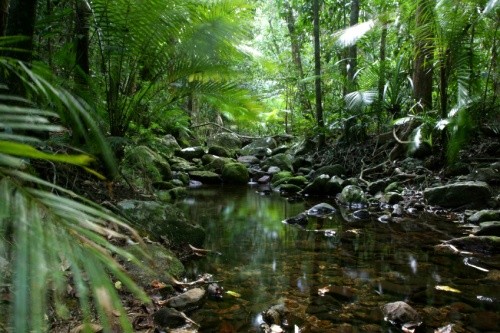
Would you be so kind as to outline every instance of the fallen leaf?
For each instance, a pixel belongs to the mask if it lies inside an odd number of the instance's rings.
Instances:
[[[116,289],[121,290],[122,288],[122,282],[120,281],[116,281],[114,285]]]
[[[226,291],[227,294],[237,298],[241,297],[242,296],[238,293],[233,291]]]
[[[444,291],[456,293],[461,293],[461,291],[457,289],[448,286],[440,285],[436,285],[434,289]]]
[[[166,287],[167,285],[164,283],[158,280],[154,280],[151,282],[151,286],[155,289],[161,289]]]

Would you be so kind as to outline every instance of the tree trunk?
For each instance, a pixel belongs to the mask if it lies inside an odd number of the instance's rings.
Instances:
[[[75,42],[76,50],[75,54],[76,58],[75,75],[75,82],[81,86],[88,86],[88,78],[90,73],[89,56],[89,18],[91,13],[86,1],[82,0],[76,0],[76,11]]]
[[[0,36],[5,36],[6,32],[7,23],[9,7],[9,0],[0,0]]]
[[[320,43],[320,33],[319,10],[319,0],[314,0],[313,5],[314,29],[313,33],[314,37],[314,52],[315,74],[315,90],[316,112],[316,117],[317,123],[320,133],[319,137],[318,148],[320,148],[324,145],[325,141],[324,125],[322,103],[321,73],[321,66]]]
[[[290,38],[291,46],[292,59],[295,66],[298,75],[297,86],[299,97],[301,107],[304,114],[312,113],[312,106],[307,96],[307,89],[306,85],[302,82],[305,77],[302,62],[301,49],[300,44],[297,37],[295,25],[295,19],[293,14],[293,10],[290,4],[287,1],[285,4],[287,26]]]
[[[37,0],[14,0],[10,2],[9,17],[6,29],[6,35],[11,36],[23,36],[27,38],[21,40],[11,47],[19,48],[26,52],[16,52],[15,58],[22,61],[29,62],[32,60],[33,40],[36,16],[36,12]]]
[[[415,61],[413,75],[414,96],[416,100],[420,105],[422,109],[432,109],[433,67],[433,53],[434,45],[432,41],[434,35],[432,31],[432,20],[433,16],[432,9],[433,2],[430,0],[418,0],[416,14],[415,51]]]
[[[357,45],[353,45],[348,47],[347,70],[347,93],[351,92],[356,90],[355,75],[357,68]],[[359,23],[359,15],[360,7],[359,0],[351,0],[351,10],[350,14],[349,25],[353,26]]]
[[[382,117],[384,98],[384,89],[386,77],[386,53],[387,35],[388,31],[386,23],[382,28],[380,43],[379,54],[379,60],[380,64],[378,82],[378,89],[377,87],[378,95],[376,108],[378,121],[377,127],[380,128]]]

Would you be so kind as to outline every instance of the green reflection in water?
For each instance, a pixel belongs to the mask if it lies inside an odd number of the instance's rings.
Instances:
[[[339,214],[327,219],[310,219],[307,230],[281,223],[284,219],[297,215],[319,202],[289,203],[278,195],[262,196],[254,188],[228,187],[211,187],[192,190],[189,197],[180,204],[189,220],[203,225],[207,234],[204,248],[222,252],[220,256],[212,255],[191,262],[188,266],[189,279],[203,273],[213,274],[215,280],[222,280],[223,289],[241,293],[241,299],[226,295],[222,301],[210,300],[191,316],[203,325],[199,332],[257,332],[260,312],[275,304],[284,303],[290,312],[292,322],[304,328],[303,332],[337,332],[341,325],[349,324],[356,330],[372,326],[376,329],[387,330],[379,309],[380,305],[393,301],[406,300],[421,311],[432,307],[437,312],[434,316],[443,319],[432,323],[433,327],[439,327],[455,321],[469,327],[470,316],[456,315],[449,308],[450,304],[466,304],[461,307],[498,311],[499,284],[478,283],[486,274],[461,264],[462,257],[435,254],[432,247],[442,240],[458,236],[456,227],[445,221],[404,219],[398,223],[383,224],[373,220],[353,223],[344,221]],[[435,285],[449,285],[462,290],[460,294],[436,292]],[[323,296],[318,295],[318,288],[330,287],[331,291]],[[478,300],[478,294],[497,300],[490,303]],[[329,237],[321,230],[336,230],[335,236]],[[493,258],[488,264],[498,266],[498,258]],[[334,204],[331,198],[327,203]]]

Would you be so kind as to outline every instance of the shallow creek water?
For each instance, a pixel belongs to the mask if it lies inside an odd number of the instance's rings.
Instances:
[[[225,290],[222,300],[208,299],[202,308],[189,314],[194,321],[201,323],[200,332],[260,332],[261,312],[276,304],[284,304],[289,314],[287,331],[293,331],[295,324],[304,332],[398,332],[384,321],[379,306],[392,301],[407,301],[421,314],[429,332],[449,324],[455,324],[453,332],[499,331],[500,283],[486,279],[488,273],[473,266],[490,270],[500,269],[499,258],[466,256],[436,253],[433,246],[444,240],[463,235],[464,231],[452,222],[430,217],[410,218],[384,224],[374,219],[361,222],[347,222],[340,212],[330,218],[320,220],[312,218],[306,229],[282,223],[284,219],[297,215],[320,201],[335,205],[334,199],[325,198],[291,204],[277,194],[260,195],[255,187],[209,187],[190,190],[188,196],[180,205],[190,220],[203,226],[207,233],[204,249],[219,251],[188,263],[186,277],[191,280],[199,274],[210,273]],[[237,292],[241,297],[230,296],[227,291]],[[318,291],[322,288],[329,288],[323,296]]]

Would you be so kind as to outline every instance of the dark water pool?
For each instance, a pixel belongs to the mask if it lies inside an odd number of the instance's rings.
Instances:
[[[500,258],[451,255],[434,252],[433,246],[444,240],[463,235],[465,231],[454,222],[430,217],[422,217],[383,224],[374,219],[362,222],[346,222],[340,213],[326,219],[314,220],[304,229],[282,223],[284,219],[294,216],[318,203],[320,199],[291,204],[277,194],[261,195],[252,187],[212,187],[191,190],[181,206],[190,220],[203,226],[208,234],[203,248],[221,252],[192,261],[187,268],[187,277],[192,280],[197,274],[211,273],[225,290],[239,293],[240,298],[225,294],[222,300],[207,300],[203,307],[190,314],[191,318],[202,325],[198,332],[260,332],[261,312],[272,305],[283,304],[289,313],[287,330],[292,332],[296,324],[304,332],[399,332],[384,321],[379,307],[385,303],[402,300],[412,305],[422,316],[428,333],[454,323],[452,332],[473,332],[500,331],[500,284],[490,275],[500,268]],[[321,199],[334,206],[334,199]],[[320,290],[328,290],[321,296]]]

